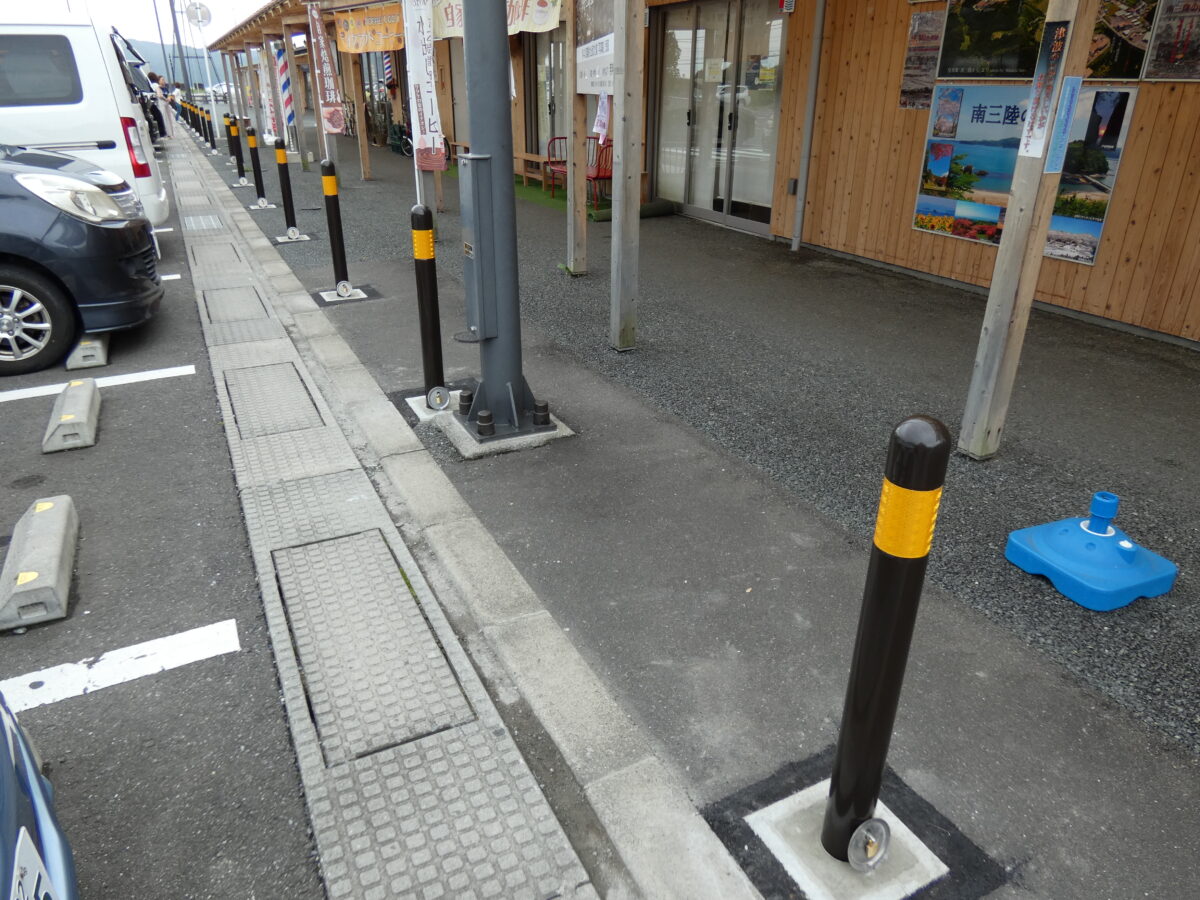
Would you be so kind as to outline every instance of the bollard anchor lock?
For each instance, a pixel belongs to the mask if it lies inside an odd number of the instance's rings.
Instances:
[[[847,849],[848,864],[857,872],[867,874],[871,873],[881,865],[887,856],[890,843],[890,827],[882,818],[871,818],[861,823],[852,834]]]

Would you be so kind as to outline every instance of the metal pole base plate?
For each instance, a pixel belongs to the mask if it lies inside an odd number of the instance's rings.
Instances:
[[[305,234],[301,234],[295,237],[285,236],[276,236],[275,241],[279,243],[283,243],[307,241],[311,240],[310,236]]]
[[[322,291],[318,292],[321,298],[328,303],[334,303],[352,300],[356,300],[367,299],[368,295],[364,291],[357,289],[352,289],[349,293],[341,294],[336,290]]]
[[[275,209],[278,207],[274,204],[267,203],[269,204],[263,205],[254,204],[248,206],[247,209],[251,211],[271,209]]]

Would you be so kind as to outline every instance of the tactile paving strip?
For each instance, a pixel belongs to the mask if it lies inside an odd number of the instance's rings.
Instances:
[[[286,338],[286,333],[281,323],[273,319],[251,319],[241,321],[219,322],[210,324],[208,328],[208,341],[211,346]]]
[[[476,722],[379,753],[331,771],[331,783],[309,793],[315,830],[333,829],[350,837],[348,854],[340,848],[323,854],[322,865],[331,898],[360,897],[369,900],[440,897],[515,900],[594,900],[597,895],[505,729]],[[374,846],[355,850],[355,835],[374,834]]]
[[[373,531],[274,552],[274,562],[308,696],[327,764],[347,761],[474,719],[473,712],[380,532]]]
[[[391,523],[368,477],[360,470],[350,471],[259,486],[244,491],[242,496],[248,527],[257,544],[269,551],[321,541],[380,528]]]
[[[297,370],[291,362],[225,371],[225,376],[230,400],[240,436],[244,438],[319,427],[325,424]]]
[[[338,427],[328,427],[289,432],[230,442],[230,452],[239,485],[243,490],[251,486],[272,482],[293,480],[344,471],[359,469],[359,462]]]

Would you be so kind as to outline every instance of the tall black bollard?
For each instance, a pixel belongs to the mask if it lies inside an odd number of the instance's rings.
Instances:
[[[242,146],[239,130],[239,125],[238,121],[235,117],[230,124],[231,140],[236,161],[238,180],[235,186],[245,186],[247,183]]]
[[[411,211],[411,222],[424,377],[427,407],[443,409],[449,404],[449,394],[445,392],[440,326],[440,321],[432,213],[427,206],[415,205]]]
[[[334,163],[328,159],[321,161],[322,183],[331,250],[332,262],[335,278],[335,288],[338,295],[344,297],[349,295],[353,290],[349,278],[344,245],[344,238],[341,219],[337,177]]]
[[[218,153],[218,149],[216,139],[214,123],[211,110],[205,108],[204,115],[205,126],[207,138],[211,151],[214,155]]]
[[[886,852],[886,828],[881,836],[868,828],[861,835],[862,844],[851,857],[851,840],[860,826],[873,821],[920,598],[952,442],[945,426],[935,419],[918,415],[899,423],[891,437],[837,749],[820,842],[830,855],[861,868],[871,868]]]
[[[229,158],[229,165],[235,165],[235,154],[232,133],[232,124],[230,115],[225,113],[222,120]]]
[[[251,160],[257,197],[257,208],[267,208],[269,204],[265,196],[263,176],[258,151],[257,136],[254,128],[250,126],[247,130],[247,138],[248,148]]]
[[[301,235],[296,221],[285,140],[278,137],[275,141],[275,155],[277,164],[281,198],[284,214],[286,229],[286,237],[276,238],[280,242],[307,240],[307,236]]]

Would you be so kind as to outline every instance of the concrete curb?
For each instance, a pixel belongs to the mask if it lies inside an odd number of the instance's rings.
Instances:
[[[515,688],[566,762],[579,789],[605,833],[627,877],[611,876],[597,881],[631,882],[640,896],[732,899],[760,896],[697,811],[678,778],[658,760],[653,748],[610,695],[525,581],[319,307],[302,292],[293,274],[280,271],[281,257],[247,213],[237,211],[230,216],[258,266],[271,276],[271,303],[362,462],[381,491],[393,517],[465,644],[484,643],[504,672],[483,674]]]
[[[43,454],[93,446],[96,442],[100,404],[100,395],[96,381],[92,378],[70,381],[56,397],[42,443]]]
[[[0,576],[0,630],[20,628],[67,616],[79,527],[78,516],[71,496],[60,495],[36,500],[18,521]]]

